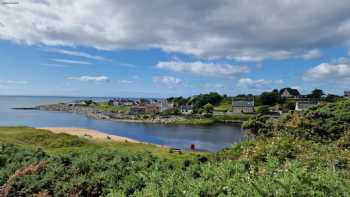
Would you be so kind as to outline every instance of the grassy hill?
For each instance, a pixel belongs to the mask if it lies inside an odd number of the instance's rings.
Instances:
[[[62,134],[56,135],[46,131],[29,128],[0,128],[0,181],[3,194],[10,196],[28,196],[32,195],[51,196],[350,196],[350,101],[341,101],[334,104],[329,104],[300,113],[293,113],[282,119],[275,120],[260,116],[254,118],[245,123],[244,127],[256,135],[254,140],[244,142],[219,152],[210,154],[196,154],[192,153],[176,154],[154,146],[89,140]]]

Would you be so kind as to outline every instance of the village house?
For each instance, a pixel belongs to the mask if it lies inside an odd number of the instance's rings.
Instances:
[[[236,113],[254,113],[255,111],[254,107],[255,105],[254,99],[252,100],[233,100],[232,103],[233,112]]]
[[[288,88],[284,88],[280,90],[280,96],[283,98],[299,98],[301,96],[298,90],[296,89]]]
[[[295,110],[297,111],[301,111],[306,110],[312,107],[317,106],[320,104],[319,101],[311,100],[299,100],[301,101],[297,101],[295,106]]]
[[[160,107],[154,104],[150,104],[146,105],[142,105],[134,106],[130,108],[130,112],[128,112],[132,115],[149,114],[158,114],[160,111]]]
[[[147,104],[149,105],[145,105],[145,112],[148,114],[156,114],[160,113],[160,107],[158,105],[154,104]]]
[[[130,108],[129,114],[132,115],[138,115],[145,114],[146,112],[145,107],[143,106],[134,106]]]
[[[164,100],[159,102],[160,110],[162,112],[173,109],[174,108],[174,104],[173,103],[169,103],[167,100]]]
[[[94,104],[96,103],[92,101],[78,100],[80,101],[75,101],[71,103],[68,103],[68,106],[73,107],[86,107],[90,105],[90,104]]]
[[[181,107],[180,105],[180,110],[181,114],[188,115],[193,114],[193,110],[194,112],[193,107],[192,105],[182,105]]]
[[[134,105],[134,101],[133,101],[129,99],[112,99],[114,100],[110,100],[109,103],[111,103],[115,106],[119,106],[123,105],[130,106]]]

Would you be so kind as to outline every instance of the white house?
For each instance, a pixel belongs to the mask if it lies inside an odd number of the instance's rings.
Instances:
[[[255,108],[254,110],[255,103],[254,100],[233,100],[232,103],[233,112],[236,113],[253,113],[255,112]]]
[[[185,115],[189,115],[193,113],[193,106],[191,105],[182,105],[184,106],[180,106],[180,112]]]
[[[174,108],[174,104],[172,103],[170,103],[166,100],[164,100],[159,103],[160,107],[160,110],[161,112],[172,109]]]

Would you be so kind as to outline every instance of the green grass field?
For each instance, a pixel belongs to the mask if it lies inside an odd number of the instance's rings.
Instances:
[[[228,112],[232,111],[232,103],[229,101],[224,101],[222,102],[217,106],[214,107],[214,112]]]
[[[98,103],[96,107],[96,109],[98,109],[104,111],[108,111],[116,113],[128,113],[130,110],[130,106],[120,105],[122,106],[112,106],[107,104],[109,103]]]

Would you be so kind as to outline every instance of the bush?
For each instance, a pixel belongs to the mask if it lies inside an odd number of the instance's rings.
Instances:
[[[244,122],[242,126],[243,129],[250,131],[250,133],[251,133],[256,136],[269,136],[273,135],[274,131],[272,127],[273,125],[271,121],[272,120],[267,117],[262,115],[258,115],[258,116],[252,118],[247,121]]]
[[[131,153],[117,149],[110,149],[87,150],[55,155],[49,155],[39,149],[26,150],[12,145],[0,145],[0,187],[8,189],[8,196],[35,196],[40,193],[52,196],[199,196],[350,196],[350,156],[349,145],[350,101],[342,101],[333,104],[329,104],[303,112],[290,114],[283,119],[274,120],[261,115],[255,117],[244,123],[243,128],[248,129],[257,137],[216,153],[207,154],[198,156],[193,154],[185,158],[162,158],[145,151]],[[34,138],[27,140],[34,142],[45,139],[42,135],[33,134]],[[59,136],[57,141],[68,140],[69,136]],[[46,140],[38,146],[55,144]],[[39,169],[34,168],[40,164],[45,164]],[[0,190],[0,196],[4,196],[4,190]],[[31,169],[25,173],[22,169]],[[60,142],[59,148],[65,145]]]
[[[257,113],[262,115],[266,115],[270,113],[270,111],[269,106],[263,105],[265,106],[258,106],[256,110]]]

